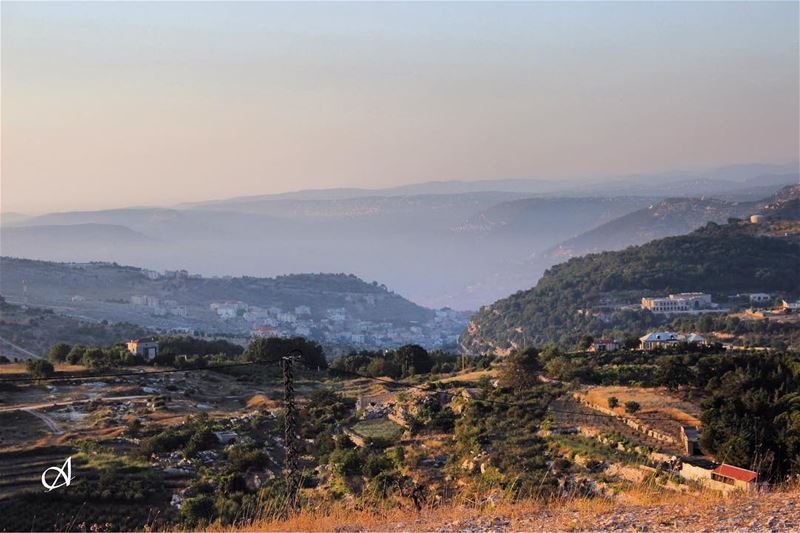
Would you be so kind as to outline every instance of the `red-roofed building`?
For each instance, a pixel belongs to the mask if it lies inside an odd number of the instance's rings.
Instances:
[[[711,479],[746,490],[752,489],[758,478],[757,472],[723,463],[719,466],[712,470]]]
[[[274,337],[278,336],[275,328],[267,325],[263,325],[254,328],[252,332],[252,336],[257,337]]]

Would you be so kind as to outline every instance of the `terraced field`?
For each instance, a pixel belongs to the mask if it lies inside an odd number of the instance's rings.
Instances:
[[[18,452],[0,453],[0,502],[8,500],[26,492],[41,492],[45,490],[41,483],[41,474],[48,468],[52,466],[61,467],[67,457],[71,456],[76,451],[70,447],[42,447]],[[80,461],[72,461],[73,476],[77,476],[83,465]]]
[[[186,480],[180,476],[170,476],[145,464],[132,463],[108,453],[85,455],[71,446],[35,447],[25,451],[0,453],[0,531],[53,530],[57,531],[86,530],[96,523],[104,530],[139,530],[148,525],[158,527],[173,512],[169,505],[169,496],[174,488],[185,486]],[[42,472],[51,466],[61,467],[68,456],[72,458],[72,480],[69,486],[62,486],[48,492],[41,483]]]

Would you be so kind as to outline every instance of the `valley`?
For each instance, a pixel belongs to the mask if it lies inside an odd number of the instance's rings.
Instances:
[[[179,209],[52,215],[19,227],[32,242],[51,231],[64,244],[74,230],[89,244],[113,236],[129,253],[145,242],[153,258],[164,251],[147,233],[171,239],[203,219],[209,234],[232,241],[240,238],[238,222],[226,227],[230,207],[255,225],[294,223],[325,238],[321,223],[358,227],[358,238],[377,239],[396,248],[374,260],[393,260],[404,271],[431,274],[415,286],[441,287],[436,268],[463,264],[462,276],[490,269],[494,274],[477,282],[473,296],[482,298],[511,281],[527,288],[473,312],[425,307],[378,282],[367,282],[353,274],[209,275],[96,260],[60,262],[0,256],[0,423],[0,525],[5,529],[155,530],[221,528],[265,530],[351,528],[394,530],[407,522],[417,529],[435,523],[454,529],[505,531],[520,527],[587,528],[589,508],[608,530],[628,529],[658,511],[685,528],[736,501],[750,503],[729,524],[800,526],[800,517],[763,518],[766,501],[791,502],[796,490],[796,402],[800,317],[796,279],[800,258],[796,185],[759,200],[557,197],[525,197],[516,192],[380,198],[343,190],[341,198],[320,200],[319,193],[184,206]],[[41,471],[70,459],[73,479],[67,490],[41,491]],[[106,223],[122,217],[135,234]],[[707,503],[688,512],[684,498]],[[415,257],[402,256],[413,241]],[[455,260],[470,247],[472,259]],[[159,229],[168,220],[174,234]],[[291,353],[294,371],[284,370]]]

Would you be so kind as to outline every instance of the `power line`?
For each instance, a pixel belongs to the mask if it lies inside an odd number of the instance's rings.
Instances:
[[[286,455],[285,459],[286,473],[288,511],[294,511],[297,506],[297,494],[300,482],[298,472],[297,427],[297,416],[293,380],[293,360],[303,356],[299,350],[294,350],[282,359],[282,365],[284,384],[284,402],[286,411],[285,418],[285,431],[284,435]]]

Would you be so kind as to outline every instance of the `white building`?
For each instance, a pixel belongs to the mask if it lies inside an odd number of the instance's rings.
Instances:
[[[800,300],[799,300],[795,302],[790,302],[786,300],[784,300],[783,299],[781,307],[787,310],[788,311],[792,311],[796,312],[796,311],[800,310]]]
[[[346,310],[343,308],[332,308],[327,310],[326,314],[329,319],[338,322],[346,320]]]
[[[772,298],[769,294],[763,293],[752,293],[748,295],[750,303],[765,303],[770,302]]]
[[[699,345],[706,344],[707,340],[701,335],[694,333],[683,335],[674,332],[664,331],[656,331],[640,337],[640,348],[644,350],[651,350],[657,348],[663,348],[675,346],[681,343]]]
[[[595,339],[592,343],[588,351],[593,352],[611,352],[616,351],[619,347],[619,342],[614,339]]]
[[[641,308],[649,310],[654,313],[662,313],[666,314],[677,313],[683,313],[710,308],[712,305],[712,298],[710,294],[695,292],[693,293],[685,293],[671,294],[664,298],[642,298],[641,303]]]
[[[148,270],[144,269],[146,270],[142,270],[142,272],[148,279],[152,280],[156,280],[160,278],[162,276],[156,271],[152,270]]]
[[[282,312],[277,315],[277,319],[279,322],[286,323],[294,323],[297,321],[297,317],[292,313],[288,312]]]
[[[227,319],[234,318],[239,315],[244,313],[248,308],[247,304],[242,302],[230,301],[228,302],[215,302],[210,304],[210,308],[216,312],[220,318]]]
[[[236,309],[231,307],[220,307],[216,309],[218,316],[224,319],[231,319],[236,317],[237,313]]]
[[[137,296],[139,295],[130,296],[130,300],[133,305],[138,305],[152,307],[158,307],[160,304],[160,299],[156,297],[145,295]]]
[[[152,337],[135,339],[128,342],[127,347],[130,352],[137,355],[143,356],[149,360],[153,360],[157,356],[159,344],[156,338]]]
[[[295,307],[295,315],[300,316],[306,316],[311,315],[311,310],[309,306],[304,305],[300,305]]]

